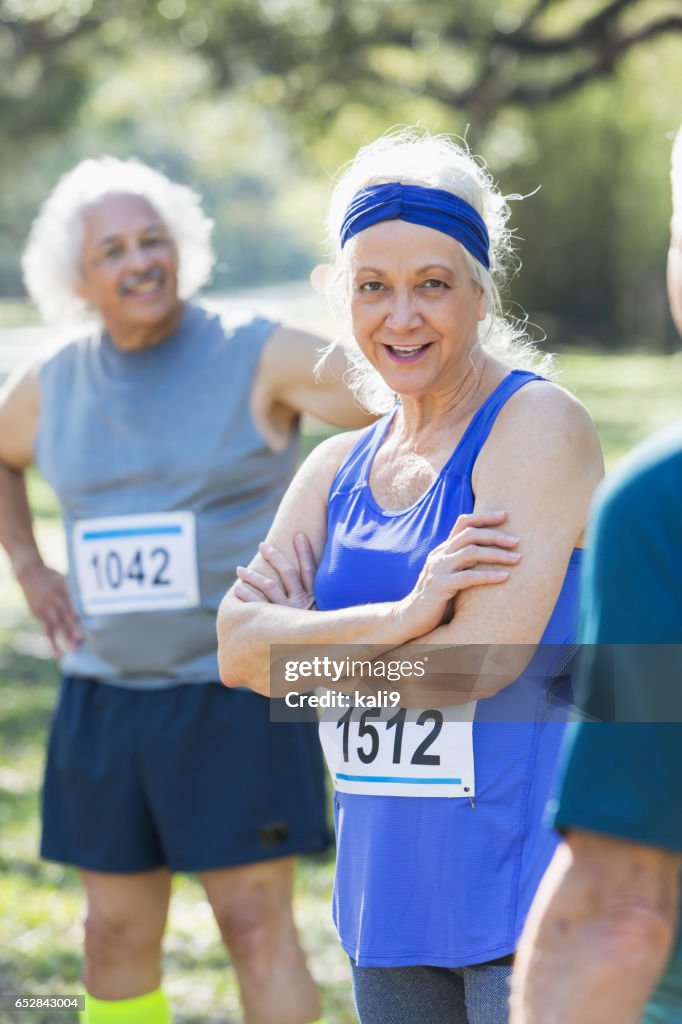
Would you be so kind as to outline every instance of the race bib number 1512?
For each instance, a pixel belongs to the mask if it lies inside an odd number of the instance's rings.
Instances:
[[[320,737],[325,755],[336,789],[346,793],[411,797],[460,797],[472,799],[475,795],[475,781],[472,724],[476,702],[453,709],[362,709],[351,706],[343,715],[326,711],[320,724]]]

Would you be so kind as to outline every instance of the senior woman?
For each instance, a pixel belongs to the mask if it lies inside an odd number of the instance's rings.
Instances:
[[[229,685],[247,685],[269,692],[269,644],[363,644],[396,655],[409,642],[450,645],[453,674],[465,671],[468,645],[505,645],[509,652],[533,650],[535,644],[565,644],[573,640],[581,548],[589,500],[603,470],[599,444],[590,418],[575,398],[529,369],[530,347],[501,313],[496,283],[510,249],[507,204],[476,160],[449,139],[408,133],[390,136],[362,149],[335,189],[328,218],[336,249],[336,281],[348,296],[362,391],[377,385],[399,397],[382,420],[367,430],[331,438],[311,455],[290,487],[262,549],[220,606],[219,629],[221,678]],[[356,1003],[362,1024],[444,1020],[482,1024],[506,1021],[509,965],[532,896],[553,850],[553,839],[541,829],[541,817],[560,736],[547,692],[536,694],[536,709],[512,717],[527,653],[491,685],[489,676],[471,694],[452,692],[452,705],[480,697],[472,724],[444,722],[431,765],[415,757],[417,742],[431,736],[432,721],[405,723],[397,776],[370,775],[342,729],[325,725],[323,740],[336,785],[335,801],[338,848],[334,905],[340,939],[352,962]],[[314,562],[314,607],[306,607],[304,591]],[[385,721],[378,744],[393,743],[394,730]],[[520,694],[527,704],[532,686]]]

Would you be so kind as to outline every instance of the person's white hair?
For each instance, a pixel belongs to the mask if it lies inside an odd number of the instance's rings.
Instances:
[[[673,221],[676,232],[682,234],[682,126],[678,131],[673,144],[671,163],[671,179],[672,193]]]
[[[134,159],[126,160],[106,156],[84,160],[61,178],[34,220],[22,260],[26,289],[47,322],[67,322],[92,317],[93,312],[76,293],[83,234],[82,210],[87,206],[109,194],[129,194],[143,197],[162,218],[176,245],[179,259],[178,292],[181,299],[190,298],[208,281],[214,261],[210,238],[214,223],[202,212],[200,196],[189,188],[173,182],[163,174]]]
[[[479,326],[479,340],[489,352],[512,366],[551,372],[551,357],[539,352],[527,336],[526,321],[512,318],[503,314],[499,289],[506,279],[513,262],[514,250],[511,231],[506,227],[509,216],[508,199],[522,197],[502,195],[485,169],[468,150],[446,135],[432,135],[419,129],[410,128],[394,131],[363,147],[345,168],[332,193],[327,214],[328,240],[333,266],[327,285],[327,294],[348,323],[351,290],[350,275],[354,237],[341,249],[340,230],[350,202],[361,189],[378,184],[396,182],[445,190],[467,201],[484,218],[490,238],[490,267],[489,271],[462,246],[462,250],[474,279],[481,285],[486,298],[487,314]],[[381,378],[364,357],[348,333],[344,332],[337,339],[347,352],[352,368],[348,376],[349,385],[368,408],[376,412],[387,411],[394,399]]]

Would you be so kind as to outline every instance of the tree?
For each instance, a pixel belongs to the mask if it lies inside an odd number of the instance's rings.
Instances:
[[[5,131],[15,139],[60,129],[75,113],[87,89],[89,62],[158,40],[202,54],[210,68],[216,92],[250,84],[260,89],[262,99],[317,129],[333,116],[343,98],[354,96],[371,103],[393,103],[400,93],[426,95],[450,109],[466,110],[478,123],[488,121],[501,107],[542,105],[574,91],[593,80],[610,75],[629,51],[664,33],[682,32],[679,0],[509,0],[502,6],[495,0],[360,0],[215,0],[210,5],[200,0],[164,0],[140,5],[136,0],[64,0],[47,5],[37,0],[0,0],[0,49],[8,69],[0,89]]]
[[[303,276],[320,257],[321,218],[330,174],[365,142],[398,122],[465,134],[473,149],[485,154],[504,191],[539,194],[513,210],[524,268],[512,291],[532,316],[545,312],[566,326],[567,341],[579,333],[614,341],[661,336],[659,309],[665,311],[662,267],[669,207],[667,134],[677,126],[682,79],[681,0],[213,0],[0,0],[1,107],[0,289],[17,295],[21,289],[18,255],[37,207],[61,173],[84,156],[105,152],[142,158],[201,191],[216,222],[218,288]]]

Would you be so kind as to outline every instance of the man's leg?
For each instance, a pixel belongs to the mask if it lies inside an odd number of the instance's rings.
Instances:
[[[85,1020],[89,1024],[104,1020],[124,1024],[168,1024],[170,1016],[160,990],[161,974],[161,946],[167,916],[170,893],[171,875],[164,867],[149,872],[129,874],[114,874],[86,871],[81,872],[87,899],[87,915],[85,925],[85,963],[84,980],[88,995]]]
[[[512,985],[512,1024],[638,1024],[643,1007],[666,966],[676,931],[679,865],[680,858],[674,853],[604,835],[576,830],[570,832],[565,843],[558,848],[540,886],[526,924],[517,955]]]
[[[657,988],[654,992],[643,1015],[641,1024],[673,1024],[682,1017],[682,889],[679,900],[680,912],[678,918],[678,929],[675,946],[673,953],[666,970]]]
[[[239,867],[204,872],[199,875],[237,974],[247,1024],[308,1024],[319,1019],[321,1012],[320,1001],[301,948],[293,919],[292,904],[295,862],[293,858],[282,858]]]

